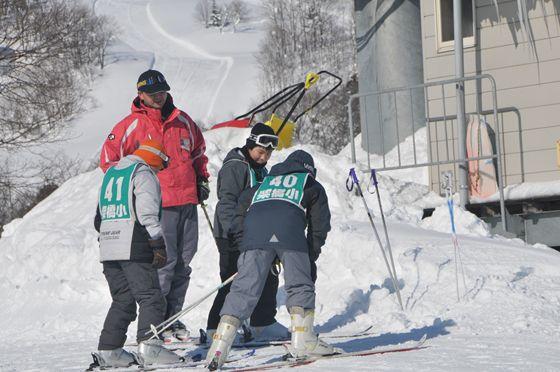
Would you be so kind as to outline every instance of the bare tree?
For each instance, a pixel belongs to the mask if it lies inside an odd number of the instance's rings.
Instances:
[[[230,15],[231,22],[233,26],[233,32],[237,32],[237,26],[241,23],[246,21],[250,19],[250,10],[248,4],[241,0],[232,0],[227,6],[227,10]]]
[[[223,29],[230,24],[232,14],[231,16],[230,9],[225,5],[224,5],[219,8],[219,13],[220,15],[218,23],[218,27],[220,31],[220,33],[223,33]]]
[[[210,24],[210,19],[211,11],[210,4],[209,0],[199,0],[195,8],[195,18],[197,21],[205,26],[205,28],[209,28]]]
[[[95,16],[91,9],[76,2],[67,2],[59,0],[0,0],[0,226],[22,215],[54,189],[77,171],[71,161],[58,154],[55,159],[47,159],[41,155],[42,161],[24,162],[20,152],[23,148],[65,139],[62,135],[70,120],[80,111],[83,98],[86,94],[87,83],[96,64],[103,68],[107,48],[114,32],[113,24],[107,18]]]
[[[51,155],[45,154],[37,154],[40,160],[23,160],[16,154],[9,155],[2,153],[3,160],[0,164],[0,198],[0,233],[3,225],[15,218],[22,217],[38,203],[44,199],[64,182],[80,172],[80,164],[76,159],[71,159],[65,154],[59,152]]]
[[[57,140],[71,118],[80,110],[82,98],[85,94],[85,87],[79,76],[89,76],[92,66],[100,60],[100,53],[104,56],[111,33],[109,28],[103,29],[105,21],[95,16],[89,8],[76,4],[53,0],[30,1],[20,0],[0,0],[0,148],[15,148],[49,142]]]
[[[97,63],[102,70],[105,66],[105,60],[107,53],[108,49],[115,37],[117,27],[113,19],[105,16],[100,16],[96,20],[96,28],[97,30],[94,34],[95,38],[94,38],[96,47],[95,49],[97,52]]]

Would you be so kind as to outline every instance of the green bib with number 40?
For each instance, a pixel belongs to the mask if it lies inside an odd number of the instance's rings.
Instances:
[[[252,200],[252,204],[265,201],[274,200],[286,201],[295,205],[302,209],[304,209],[301,203],[304,193],[304,189],[309,173],[294,173],[292,174],[273,176],[266,176],[258,189],[254,195]]]

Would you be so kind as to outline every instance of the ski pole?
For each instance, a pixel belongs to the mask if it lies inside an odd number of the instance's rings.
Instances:
[[[356,174],[354,168],[351,168],[348,178],[346,182],[346,186],[348,191],[352,191],[354,186],[355,185],[362,200],[375,236],[378,243],[389,274],[394,286],[395,290],[398,291],[398,284],[387,259],[385,251],[382,243],[374,223],[373,218],[370,211],[364,196]],[[403,308],[402,302],[399,295],[398,299],[402,311],[404,311],[404,306]]]
[[[458,241],[456,233],[456,229],[454,219],[454,207],[452,195],[452,175],[448,172],[443,174],[444,179],[443,186],[445,190],[447,201],[448,210],[450,215],[450,220],[452,235],[452,242],[454,247],[455,265],[456,289],[458,302],[460,302],[459,280],[458,277],[458,267],[460,264],[462,273],[463,285],[466,292],[466,281],[463,268]]]
[[[384,233],[386,241],[386,247],[388,251],[392,270],[394,276],[398,283],[397,277],[397,273],[395,267],[394,262],[390,240],[388,234],[387,226],[383,210],[379,191],[378,182],[375,169],[371,169],[371,180],[374,184],[380,211]],[[402,309],[402,301],[399,286],[395,287],[395,288],[399,302]]]
[[[205,202],[201,202],[200,205],[204,213],[208,224],[211,230],[212,235],[213,237],[214,230],[213,232],[213,227],[206,208],[206,204],[203,203]]]
[[[150,339],[152,339],[156,337],[162,332],[170,326],[176,320],[186,314],[193,309],[199,305],[205,300],[213,294],[225,286],[232,282],[237,275],[237,272],[230,277],[219,285],[203,296],[186,308],[171,317],[163,322],[156,326],[150,324],[150,330],[145,333],[146,334],[154,333]]]
[[[457,297],[457,301],[460,302],[459,282],[458,279],[458,262],[457,253],[456,236],[454,220],[454,216],[453,205],[449,189],[446,190],[447,203],[448,209],[450,216],[452,235],[452,240],[454,248],[455,264],[456,291]]]

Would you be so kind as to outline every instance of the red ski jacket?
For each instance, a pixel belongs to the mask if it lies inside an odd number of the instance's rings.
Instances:
[[[132,153],[139,147],[139,143],[146,139],[153,139],[163,144],[164,150],[170,159],[168,168],[159,172],[158,177],[161,186],[163,207],[167,207],[198,203],[197,192],[197,176],[208,178],[209,174],[207,168],[208,159],[205,155],[205,142],[201,131],[192,119],[184,112],[174,107],[171,95],[169,95],[163,109],[155,109],[145,106],[138,97],[133,101],[131,109],[132,113],[116,125],[105,141],[101,150],[100,159],[100,167],[104,172],[110,167],[114,165],[123,157]],[[162,112],[170,112],[166,120],[162,120]]]

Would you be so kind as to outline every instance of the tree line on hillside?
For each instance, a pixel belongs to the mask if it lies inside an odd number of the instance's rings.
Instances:
[[[221,32],[226,26],[233,25],[234,33],[238,24],[253,19],[263,20],[265,24],[265,36],[259,47],[257,55],[257,63],[260,70],[259,83],[261,102],[283,88],[304,80],[306,73],[327,70],[342,77],[344,84],[332,94],[314,110],[309,112],[296,123],[295,138],[301,142],[318,145],[330,154],[337,154],[348,142],[348,121],[346,105],[350,95],[358,91],[353,20],[351,13],[352,5],[350,0],[264,0],[257,6],[250,6],[241,0],[199,0],[196,6],[194,17],[206,28],[219,28]],[[310,90],[300,104],[299,108],[308,107],[330,88],[334,82],[327,81]],[[354,133],[360,133],[359,120],[354,117]],[[289,107],[289,103],[280,108],[278,114],[285,115]],[[259,119],[267,120],[271,113],[266,111]],[[352,110],[357,117],[359,110]]]
[[[242,0],[223,0],[219,1],[213,0],[199,0],[196,6],[194,15],[196,20],[207,28],[218,28],[222,33],[225,27],[231,26],[233,32],[236,32],[239,24],[248,20],[250,12],[249,5]]]
[[[330,154],[337,154],[348,142],[348,121],[346,105],[350,95],[357,92],[358,88],[356,74],[356,59],[354,41],[354,27],[350,11],[351,5],[349,1],[326,0],[263,0],[262,15],[266,21],[266,34],[260,45],[257,60],[260,71],[259,83],[263,100],[285,87],[304,80],[306,73],[327,70],[341,77],[344,83],[322,103],[299,120],[296,127],[295,136],[300,142],[318,145]],[[308,107],[330,88],[333,82],[326,82],[310,90],[298,107],[303,108]],[[355,125],[354,132],[359,133],[358,120],[354,120]]]
[[[82,110],[90,81],[97,68],[104,68],[107,49],[115,32],[115,25],[106,17],[96,15],[91,8],[78,3],[58,0],[0,0],[0,149],[3,160],[0,164],[0,226],[27,211],[34,202],[67,178],[71,169],[75,169],[75,165],[71,160],[45,156],[41,163],[29,164],[19,159],[22,150],[30,147],[61,140],[70,120]]]

